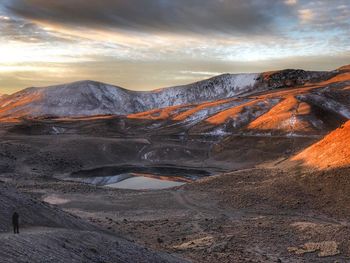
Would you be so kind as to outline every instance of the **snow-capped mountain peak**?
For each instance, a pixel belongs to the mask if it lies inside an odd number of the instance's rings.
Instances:
[[[120,87],[89,80],[80,81],[61,85],[52,86],[44,88],[29,88],[0,99],[0,118],[9,117],[13,118],[30,117],[76,117],[100,115],[124,115],[173,106],[205,102],[230,98],[254,93],[269,89],[273,89],[290,86],[301,85],[314,79],[326,78],[331,73],[321,72],[309,72],[298,70],[285,70],[272,73],[252,74],[225,74],[191,84],[187,85],[171,87],[147,92],[140,92],[127,90]]]
[[[5,99],[0,102],[0,115],[15,116],[21,116],[23,115],[32,117],[45,116],[67,117],[72,116],[81,116],[104,115],[110,114],[121,115],[144,111],[156,108],[161,108],[170,106],[201,102],[231,97],[247,92],[252,91],[255,87],[259,74],[243,74],[237,75],[225,74],[213,78],[188,85],[167,88],[155,91],[145,92],[140,92],[130,91],[116,86],[88,80],[80,81],[62,85],[52,86],[45,88],[29,88],[14,94]]]

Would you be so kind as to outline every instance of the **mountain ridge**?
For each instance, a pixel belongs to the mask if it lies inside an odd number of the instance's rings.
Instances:
[[[188,85],[168,88],[156,91],[144,92],[130,91],[117,86],[91,81],[82,81],[43,88],[29,88],[11,95],[4,99],[0,99],[0,115],[22,115],[22,111],[26,111],[27,116],[38,116],[53,115],[61,117],[82,115],[81,116],[99,115],[108,114],[121,115],[144,111],[155,108],[159,108],[182,104],[212,100],[233,96],[241,93],[247,89],[252,89],[255,84],[257,76],[256,74],[241,75],[219,76],[208,80]],[[239,83],[243,80],[243,84]]]
[[[321,72],[297,70],[284,70],[271,73],[224,74],[186,85],[176,86],[149,91],[133,91],[117,86],[90,80],[86,80],[70,83],[45,87],[34,87],[28,88],[8,96],[0,98],[0,118],[71,117],[78,117],[100,115],[125,115],[142,112],[154,109],[194,103],[200,103],[230,98],[268,90],[305,84],[307,82],[328,79],[335,72]]]

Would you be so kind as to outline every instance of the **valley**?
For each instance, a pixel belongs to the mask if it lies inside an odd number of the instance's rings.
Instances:
[[[224,75],[190,85],[140,93],[101,83],[86,81],[45,88],[31,88],[0,98],[0,177],[2,190],[0,196],[4,208],[0,215],[0,243],[9,245],[6,251],[0,252],[0,260],[4,262],[19,262],[14,259],[30,252],[30,241],[39,240],[36,254],[47,254],[50,262],[67,262],[66,252],[71,253],[73,262],[79,262],[79,254],[84,254],[86,262],[348,262],[350,257],[348,193],[350,189],[350,182],[347,177],[349,169],[348,130],[350,115],[350,67],[344,67],[328,72],[311,72],[299,70],[290,70],[244,75]],[[23,218],[23,236],[11,237],[6,221],[13,209],[18,209]],[[17,244],[21,244],[22,252],[9,256]]]

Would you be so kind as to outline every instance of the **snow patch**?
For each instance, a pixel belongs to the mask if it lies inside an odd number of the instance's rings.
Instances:
[[[173,87],[151,92],[141,92],[129,91],[119,87],[91,81],[84,81],[45,88],[29,88],[0,100],[0,108],[9,107],[3,110],[2,116],[9,115],[17,117],[29,116],[34,117],[44,116],[67,117],[71,117],[101,115],[125,115],[133,113],[147,111],[152,109],[180,105],[224,99],[248,93],[256,89],[256,85],[259,74],[226,74],[199,82],[183,86]]]
[[[65,129],[64,128],[58,127],[53,126],[52,129],[51,134],[56,135],[57,135],[61,134],[65,132]]]
[[[313,104],[319,107],[337,114],[347,119],[350,119],[350,108],[347,106],[323,95],[314,93],[316,94],[301,95],[297,96],[297,99]]]

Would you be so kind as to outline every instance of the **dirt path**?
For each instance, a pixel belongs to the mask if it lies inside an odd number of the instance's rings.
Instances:
[[[350,222],[342,220],[342,221],[327,217],[328,216],[312,214],[311,212],[303,213],[299,213],[292,211],[286,211],[277,213],[275,212],[255,212],[248,209],[240,209],[220,208],[218,204],[214,202],[205,202],[197,200],[191,196],[194,194],[191,194],[182,189],[172,192],[175,199],[179,204],[194,212],[197,219],[201,218],[210,217],[225,217],[231,220],[242,220],[260,216],[267,217],[278,217],[292,219],[291,218],[308,220],[308,221],[321,224],[335,224],[345,226],[350,226]]]
[[[240,210],[234,210],[236,211],[225,209],[220,208],[217,203],[213,201],[211,202],[205,202],[199,201],[194,199],[191,194],[182,189],[172,192],[176,201],[181,205],[194,212],[202,218],[205,217],[227,217],[233,220],[241,220],[246,214]]]

